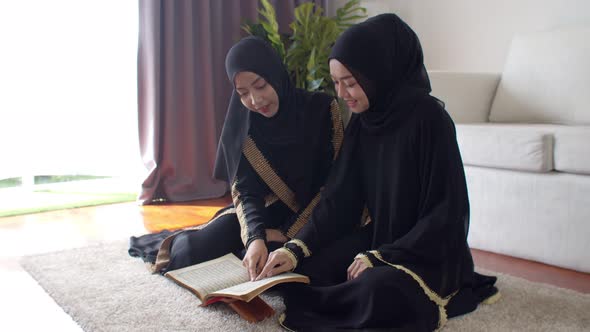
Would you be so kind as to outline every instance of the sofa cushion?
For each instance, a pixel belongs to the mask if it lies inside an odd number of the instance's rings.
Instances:
[[[548,172],[553,170],[553,135],[533,126],[487,123],[480,124],[457,124],[457,138],[464,164],[475,166],[499,168],[524,171],[541,172]]]
[[[490,122],[517,122],[571,124],[590,124],[590,60],[590,24],[565,27],[551,31],[517,35],[513,40],[490,113]]]
[[[554,128],[554,166],[555,170],[568,173],[582,174],[586,174],[590,175],[590,126],[559,126]]]
[[[488,121],[490,108],[500,79],[500,73],[481,73],[438,71],[429,71],[428,73],[432,89],[432,95],[442,100],[445,104],[445,108],[451,116],[454,122],[459,123],[475,123]]]

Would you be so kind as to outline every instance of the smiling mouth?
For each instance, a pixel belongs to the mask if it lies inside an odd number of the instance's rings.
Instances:
[[[266,106],[258,108],[257,111],[261,113],[268,113],[269,109],[269,105],[266,105]]]

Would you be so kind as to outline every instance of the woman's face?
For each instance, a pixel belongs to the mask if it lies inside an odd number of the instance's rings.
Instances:
[[[279,107],[279,99],[277,94],[273,87],[263,78],[255,73],[247,71],[236,73],[234,81],[236,91],[240,97],[242,104],[251,111],[261,114],[265,117],[270,118],[276,115]]]
[[[369,100],[361,86],[350,72],[342,63],[335,59],[331,59],[329,63],[331,77],[334,83],[335,89],[339,97],[345,101],[349,109],[354,113],[361,113],[369,109]]]

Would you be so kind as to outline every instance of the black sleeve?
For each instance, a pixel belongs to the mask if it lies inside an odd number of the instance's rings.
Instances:
[[[428,108],[418,125],[416,139],[418,158],[418,178],[420,190],[420,195],[418,207],[419,211],[415,226],[402,237],[393,242],[380,246],[375,254],[380,258],[388,262],[398,264],[412,259],[411,255],[428,258],[437,262],[459,260],[466,245],[466,240],[469,222],[469,205],[464,170],[457,142],[454,124],[446,111],[435,105]]]
[[[266,226],[268,217],[264,198],[271,192],[261,180],[246,158],[242,155],[231,191],[232,198],[241,229],[241,237],[246,249],[252,241],[256,239],[261,239],[266,240]]]
[[[306,251],[310,253],[349,233],[359,226],[365,201],[362,191],[360,175],[360,164],[356,154],[356,143],[358,135],[354,135],[355,126],[352,122],[347,129],[347,135],[345,135],[341,151],[337,158],[318,203],[311,215],[310,221],[304,225],[294,238],[305,247]]]

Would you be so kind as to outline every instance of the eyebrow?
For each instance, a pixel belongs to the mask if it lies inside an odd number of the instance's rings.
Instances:
[[[351,75],[346,75],[348,76],[340,77],[339,80],[344,80],[352,78],[355,78]],[[332,79],[335,79],[334,75],[333,77],[332,75]]]
[[[263,78],[260,76],[258,76],[255,80],[250,83],[250,85],[254,85],[255,84],[261,79]],[[244,87],[237,87],[236,85],[236,90],[243,90],[247,88]]]

